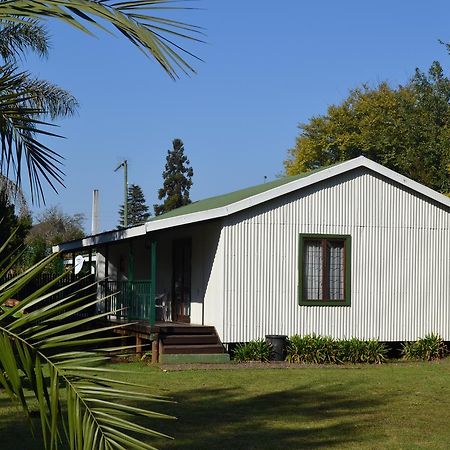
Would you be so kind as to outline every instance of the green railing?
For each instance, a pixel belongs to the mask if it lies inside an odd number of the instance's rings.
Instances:
[[[155,321],[155,295],[152,283],[148,280],[122,281],[108,281],[99,282],[99,295],[103,300],[101,309],[105,312],[112,311],[117,311],[111,315],[111,318],[130,321],[137,320],[142,320],[149,321],[152,326]]]

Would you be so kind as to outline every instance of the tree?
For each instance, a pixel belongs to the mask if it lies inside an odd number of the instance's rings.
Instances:
[[[37,223],[34,224],[25,239],[27,248],[22,263],[25,269],[34,265],[51,254],[53,245],[62,242],[84,238],[85,234],[82,223],[86,220],[83,214],[78,214],[70,215],[63,212],[60,208],[54,206],[47,209],[37,217]],[[61,268],[56,259],[52,264],[47,264],[44,270],[44,272],[57,274],[61,273]]]
[[[106,29],[101,22],[105,22],[117,30],[145,53],[153,57],[172,78],[178,77],[179,72],[188,73],[194,72],[193,68],[181,54],[196,58],[193,54],[181,47],[176,41],[180,39],[197,41],[201,31],[198,27],[163,17],[158,16],[158,11],[164,10],[166,12],[180,7],[170,5],[173,0],[132,0],[128,2],[113,2],[106,0],[63,0],[56,2],[52,0],[16,0],[7,2],[0,2],[0,21],[16,25],[23,23],[24,19],[41,21],[51,18],[57,19],[84,32],[91,33],[88,27],[94,26],[100,29]],[[39,137],[46,135],[58,137],[48,130],[49,123],[41,118],[46,113],[44,106],[35,102],[34,107],[29,104],[34,86],[27,85],[27,74],[18,72],[14,66],[7,65],[0,68],[0,120],[1,156],[0,173],[8,176],[8,170],[12,170],[16,182],[21,188],[22,178],[22,163],[26,166],[33,199],[38,201],[45,197],[40,179],[44,179],[54,191],[58,185],[63,186],[63,177],[61,156],[39,141]]]
[[[155,216],[185,205],[191,203],[189,196],[189,191],[192,185],[193,170],[188,159],[184,154],[184,145],[181,139],[174,139],[172,143],[173,147],[168,153],[166,159],[165,169],[162,174],[163,178],[163,186],[158,192],[158,199],[164,202],[159,205],[154,205]]]
[[[289,176],[363,155],[436,190],[445,193],[450,192],[450,80],[444,76],[442,68],[438,62],[434,62],[426,75],[417,69],[415,74],[405,86],[391,87],[385,82],[373,89],[365,86],[352,90],[347,98],[339,105],[333,105],[328,108],[327,114],[311,118],[309,123],[301,124],[295,147],[289,150],[288,158],[285,162],[285,170]]]
[[[149,208],[146,204],[144,195],[140,185],[133,184],[128,187],[127,208],[127,225],[129,226],[138,225],[146,222],[150,218]],[[124,228],[124,205],[121,205],[119,212],[119,228]]]

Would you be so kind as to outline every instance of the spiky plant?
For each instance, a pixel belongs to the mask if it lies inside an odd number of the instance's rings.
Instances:
[[[154,449],[137,436],[169,437],[136,423],[136,417],[168,419],[172,417],[149,410],[136,407],[131,403],[137,398],[151,402],[168,402],[167,398],[151,394],[146,386],[140,386],[112,379],[107,375],[117,371],[105,365],[120,348],[114,345],[114,338],[109,335],[116,326],[99,326],[97,321],[107,314],[94,315],[80,318],[79,313],[90,309],[97,301],[92,295],[92,286],[86,286],[77,290],[77,283],[57,288],[58,278],[28,296],[19,302],[11,301],[56,255],[52,255],[0,286],[0,390],[4,390],[13,402],[19,404],[31,424],[30,392],[37,406],[40,418],[40,429],[46,449],[56,449],[62,446],[74,449]],[[0,280],[4,278],[6,272],[14,263],[15,255],[1,258]],[[7,242],[0,249],[0,255],[4,252]]]

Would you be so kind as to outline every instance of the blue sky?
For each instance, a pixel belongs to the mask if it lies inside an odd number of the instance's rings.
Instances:
[[[48,60],[40,61],[30,57],[23,66],[40,77],[53,81],[72,92],[81,104],[78,116],[60,122],[59,131],[66,139],[45,141],[65,157],[66,187],[57,195],[46,189],[47,205],[58,205],[67,213],[85,213],[86,231],[90,231],[92,189],[100,189],[100,230],[108,230],[117,226],[119,205],[123,200],[123,175],[113,171],[123,158],[129,160],[129,182],[142,186],[149,206],[156,202],[166,155],[173,138],[181,138],[194,169],[191,198],[195,200],[260,183],[281,173],[288,148],[294,145],[298,123],[307,121],[311,116],[324,113],[329,104],[340,102],[351,89],[363,83],[374,85],[386,79],[394,85],[405,83],[417,67],[425,70],[438,58],[448,74],[450,57],[437,39],[450,42],[450,3],[443,1],[422,1],[396,2],[381,0],[375,2],[318,0],[313,2],[294,0],[271,2],[263,0],[200,0],[194,3],[203,10],[178,12],[177,18],[206,28],[207,43],[188,46],[206,62],[194,63],[199,74],[173,82],[156,64],[119,36],[112,37],[99,31],[95,39],[55,22],[48,23],[52,39],[52,50]]]

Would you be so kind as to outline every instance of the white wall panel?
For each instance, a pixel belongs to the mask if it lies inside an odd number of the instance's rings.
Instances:
[[[450,215],[447,209],[365,169],[357,170],[236,214],[225,220],[223,232],[224,269],[223,292],[223,342],[239,342],[261,337],[268,333],[299,334],[315,333],[337,337],[377,338],[388,341],[415,339],[433,330],[450,341],[450,283]],[[299,306],[297,296],[298,272],[298,239],[300,233],[347,234],[352,236],[351,307],[321,307]]]

